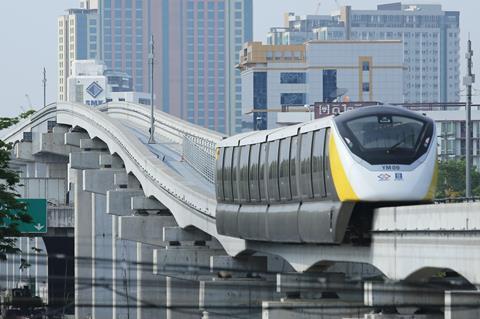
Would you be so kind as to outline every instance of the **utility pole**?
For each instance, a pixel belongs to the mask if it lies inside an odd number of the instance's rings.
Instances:
[[[47,80],[46,73],[46,69],[44,66],[43,71],[43,81],[42,79],[43,87],[43,105],[45,108],[46,104],[46,92]]]
[[[152,33],[150,44],[150,52],[149,56],[150,68],[151,83],[150,81],[151,87],[150,86],[151,94],[151,118],[150,135],[148,143],[151,144],[156,144],[154,136],[155,130],[154,104],[154,37]]]
[[[464,84],[467,90],[466,115],[466,197],[472,197],[471,188],[471,180],[472,158],[472,139],[471,141],[472,135],[471,111],[472,99],[472,87],[475,80],[475,76],[472,72],[473,64],[472,58],[473,56],[472,43],[469,37],[468,44],[468,50],[466,54],[467,64],[467,74],[464,78]]]

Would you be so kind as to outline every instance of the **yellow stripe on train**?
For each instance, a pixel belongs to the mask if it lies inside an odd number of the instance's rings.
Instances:
[[[332,176],[335,188],[340,201],[359,201],[358,197],[355,193],[346,175],[345,170],[342,164],[335,142],[334,133],[330,134],[329,148],[330,164]]]

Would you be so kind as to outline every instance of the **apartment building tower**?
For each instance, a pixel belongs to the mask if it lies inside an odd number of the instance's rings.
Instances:
[[[88,2],[82,2],[83,9],[71,9],[67,10],[67,14],[63,15],[58,18],[58,92],[57,97],[58,101],[66,101],[68,96],[68,91],[67,79],[72,73],[72,64],[74,60],[98,59],[98,17],[97,10]]]
[[[297,16],[293,13],[288,14],[284,28],[272,28],[267,37],[268,42],[272,44],[298,44],[312,39],[323,40],[401,40],[404,45],[404,62],[406,70],[404,74],[403,91],[405,102],[459,102],[460,80],[460,37],[460,16],[458,11],[443,11],[441,5],[392,3],[379,5],[376,10],[354,10],[349,6],[342,7],[339,11],[328,16],[313,15],[309,16]]]

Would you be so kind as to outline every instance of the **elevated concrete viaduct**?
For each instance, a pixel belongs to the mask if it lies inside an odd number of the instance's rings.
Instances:
[[[15,144],[11,166],[19,170],[25,182],[21,192],[24,197],[38,196],[49,199],[52,212],[64,206],[74,212],[69,224],[60,222],[52,231],[52,235],[74,236],[73,251],[75,318],[226,318],[232,315],[242,318],[287,318],[292,309],[311,309],[302,313],[300,318],[322,315],[333,306],[340,308],[344,301],[324,301],[325,296],[343,295],[352,307],[352,311],[344,315],[362,317],[366,313],[384,305],[385,301],[377,298],[376,285],[353,285],[350,293],[344,293],[347,281],[358,274],[382,275],[404,285],[428,279],[439,272],[454,271],[464,277],[473,289],[480,281],[478,241],[480,228],[479,203],[377,209],[374,215],[371,244],[367,246],[289,245],[248,241],[219,235],[216,230],[214,177],[215,145],[223,136],[158,112],[156,116],[157,144],[148,145],[149,111],[141,106],[127,103],[111,103],[100,110],[65,102],[48,106],[6,132],[1,132],[2,139]],[[456,305],[462,305],[467,315],[480,296],[475,290],[459,292],[450,288],[431,301],[439,308],[445,309],[445,316],[459,318]],[[28,255],[34,268],[27,270],[27,277],[46,278],[49,267],[43,266],[36,256]],[[19,257],[12,257],[8,265],[3,265],[9,287],[13,287]],[[22,239],[18,242],[25,252],[35,245],[47,250],[40,242],[49,244],[49,239]],[[349,268],[347,278],[340,278],[334,274],[342,263],[356,263],[361,266]],[[276,273],[296,272],[306,272],[290,280],[288,286]],[[394,295],[396,306],[408,308],[410,299]]]

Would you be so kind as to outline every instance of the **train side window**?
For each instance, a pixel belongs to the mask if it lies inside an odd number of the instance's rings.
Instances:
[[[240,198],[239,197],[239,159],[240,147],[234,147],[233,149],[232,164],[232,189],[233,201],[238,202]]]
[[[311,169],[312,143],[313,136],[313,132],[309,132],[301,135],[300,164],[300,172],[299,181],[300,191],[303,198],[312,198],[313,196],[312,188]]]
[[[251,201],[260,201],[259,186],[259,180],[258,176],[259,172],[259,160],[260,144],[255,144],[251,146],[249,162],[249,183],[250,197]]]
[[[291,140],[290,157],[290,180],[291,194],[293,199],[297,199],[299,198],[298,193],[296,174],[297,159],[298,143],[298,138],[297,136],[293,136]]]
[[[227,147],[226,149],[225,147],[225,152],[223,170],[223,185],[225,200],[227,202],[229,201],[233,201],[232,184],[232,156],[233,148],[231,147]]]
[[[314,197],[317,198],[321,198],[325,196],[324,171],[324,155],[325,133],[325,129],[321,129],[314,132],[313,142],[312,161],[312,181]]]
[[[325,148],[324,155],[325,153],[324,162],[324,167],[325,173],[324,172],[325,179],[324,177],[325,184],[326,196],[330,198],[330,197],[334,196],[335,192],[331,172],[329,154],[329,148],[331,129],[327,127],[325,135]]]
[[[267,167],[267,143],[262,143],[260,146],[260,157],[259,164],[260,162],[259,171],[259,184],[260,200],[263,201],[267,201],[267,185],[265,175],[266,177]]]
[[[279,200],[278,167],[278,159],[279,141],[278,140],[274,141],[268,142],[268,199],[270,202]]]
[[[240,176],[239,181],[239,190],[240,200],[243,202],[250,200],[248,180],[249,161],[250,145],[246,145],[241,147],[240,157],[239,164],[239,172]]]
[[[289,171],[289,166],[290,162],[289,158],[290,152],[290,138],[285,138],[280,141],[279,158],[279,180],[280,200],[289,200],[291,199]]]
[[[219,201],[223,201],[224,199],[223,180],[223,174],[224,156],[224,152],[225,148],[218,148],[217,151],[218,157],[216,160],[216,192],[217,200]]]

